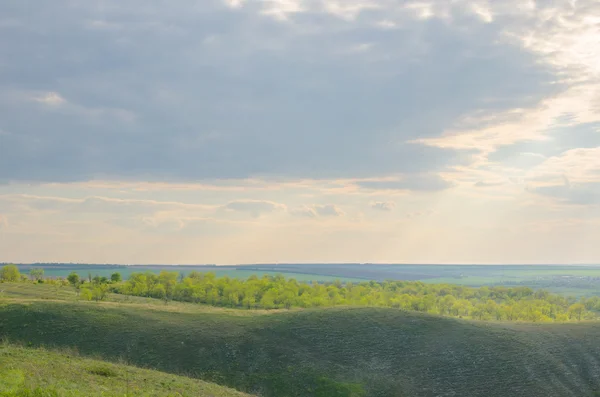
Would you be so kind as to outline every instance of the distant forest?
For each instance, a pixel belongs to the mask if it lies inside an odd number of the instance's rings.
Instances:
[[[349,283],[336,282],[330,283],[305,283],[279,276],[250,277],[247,281],[226,277],[216,278],[214,274],[194,272],[182,278],[178,273],[165,271],[157,275],[150,272],[132,274],[128,280],[113,286],[113,291],[121,294],[197,303],[236,308],[257,309],[302,308],[340,306],[380,306],[459,317],[487,320],[528,321],[534,322],[575,321],[597,318],[597,313],[600,309],[600,297],[576,299],[526,287],[483,287],[475,288],[446,284],[427,284],[419,282],[396,281]]]
[[[81,300],[105,300],[110,292],[125,295],[163,299],[167,304],[170,300],[242,309],[282,309],[345,306],[378,306],[464,318],[484,320],[542,322],[560,322],[596,319],[600,317],[600,297],[577,298],[554,294],[544,290],[534,290],[525,286],[508,287],[504,286],[482,287],[476,288],[450,284],[430,284],[419,281],[383,281],[312,283],[300,282],[292,278],[286,279],[283,275],[258,277],[254,275],[247,279],[231,278],[227,276],[219,278],[212,272],[201,272],[193,271],[187,275],[177,272],[163,271],[157,274],[150,271],[132,273],[127,281],[123,281],[120,273],[114,272],[111,277],[89,276],[86,281],[73,271],[66,279],[49,279],[44,277],[44,269],[31,268],[28,276],[19,273],[17,266],[7,265],[0,269],[0,282],[30,282],[72,285]]]

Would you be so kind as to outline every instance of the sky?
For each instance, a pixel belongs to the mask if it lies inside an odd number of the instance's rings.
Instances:
[[[217,264],[305,262],[432,263],[600,263],[600,3],[596,0],[167,0],[58,0],[54,1],[8,0],[0,1],[0,262],[41,262]]]

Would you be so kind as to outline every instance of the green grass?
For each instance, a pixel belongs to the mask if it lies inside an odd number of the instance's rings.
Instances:
[[[34,396],[96,396],[109,397],[140,396],[240,397],[248,395],[233,390],[198,380],[120,364],[116,364],[80,357],[72,352],[60,352],[14,346],[5,343],[0,346],[0,396],[27,396],[27,391],[38,390],[38,394],[31,392]]]
[[[102,303],[14,298],[13,293],[0,306],[0,335],[27,346],[53,348],[74,348],[82,355],[115,362],[121,360],[140,366],[205,380],[262,396],[426,396],[593,396],[600,388],[600,323],[530,325],[474,322],[381,308],[338,308],[284,311],[238,311],[195,305],[165,305],[159,302],[127,303],[112,302]]]

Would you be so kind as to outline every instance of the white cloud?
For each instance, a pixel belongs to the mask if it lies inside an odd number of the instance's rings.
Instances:
[[[36,101],[50,106],[57,106],[65,103],[66,101],[59,93],[55,92],[49,92],[34,97],[32,98]]]
[[[246,2],[246,0],[224,0],[225,4],[232,8],[241,8]]]
[[[550,157],[543,162],[532,169],[527,175],[530,180],[543,180],[554,179],[563,180],[565,176],[572,182],[579,183],[583,183],[600,182],[600,147],[594,148],[577,148],[566,151],[557,156]]]
[[[498,181],[494,182],[490,181],[479,181],[475,183],[474,186],[479,188],[494,187],[502,186],[506,183],[503,181]]]
[[[312,218],[325,217],[340,217],[345,215],[344,211],[336,205],[332,204],[328,204],[324,205],[316,205],[308,206],[304,205],[290,210],[290,214],[296,216]]]

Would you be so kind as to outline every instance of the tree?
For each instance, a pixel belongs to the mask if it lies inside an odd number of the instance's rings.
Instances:
[[[20,273],[16,265],[5,265],[0,271],[0,280],[4,281],[5,282],[16,282],[20,281],[21,277]]]
[[[70,284],[74,286],[75,286],[80,283],[80,278],[78,274],[76,272],[72,272],[68,275],[67,279]]]
[[[97,301],[100,301],[105,299],[107,295],[108,291],[108,286],[104,284],[100,284],[93,288],[92,293],[92,298]]]
[[[91,290],[87,288],[84,288],[81,290],[80,297],[83,300],[89,301],[92,300],[93,296],[92,292]]]
[[[44,273],[44,269],[40,268],[33,268],[35,269],[31,269],[29,273],[32,279],[38,281],[42,279],[43,279]]]
[[[579,303],[575,303],[569,307],[568,311],[571,318],[576,317],[578,321],[581,321],[583,312],[585,311],[585,307],[583,304]]]
[[[445,284],[425,284],[421,282],[398,281],[347,283],[338,282],[326,283],[308,283],[265,275],[260,278],[253,276],[246,280],[234,279],[228,277],[216,278],[213,273],[192,272],[181,280],[173,272],[162,272],[158,275],[147,271],[146,273],[132,273],[128,280],[113,287],[121,294],[151,297],[162,299],[236,307],[273,309],[299,307],[326,307],[343,305],[386,306],[409,310],[472,318],[517,321],[564,321],[598,317],[594,310],[600,309],[600,298],[581,300],[566,298],[550,293],[535,294],[532,289],[499,287],[474,288]]]
[[[117,283],[122,281],[122,277],[120,273],[116,272],[112,274],[110,278],[113,283]]]
[[[167,293],[165,287],[161,284],[156,284],[152,289],[151,294],[154,298],[166,300],[167,297]]]

